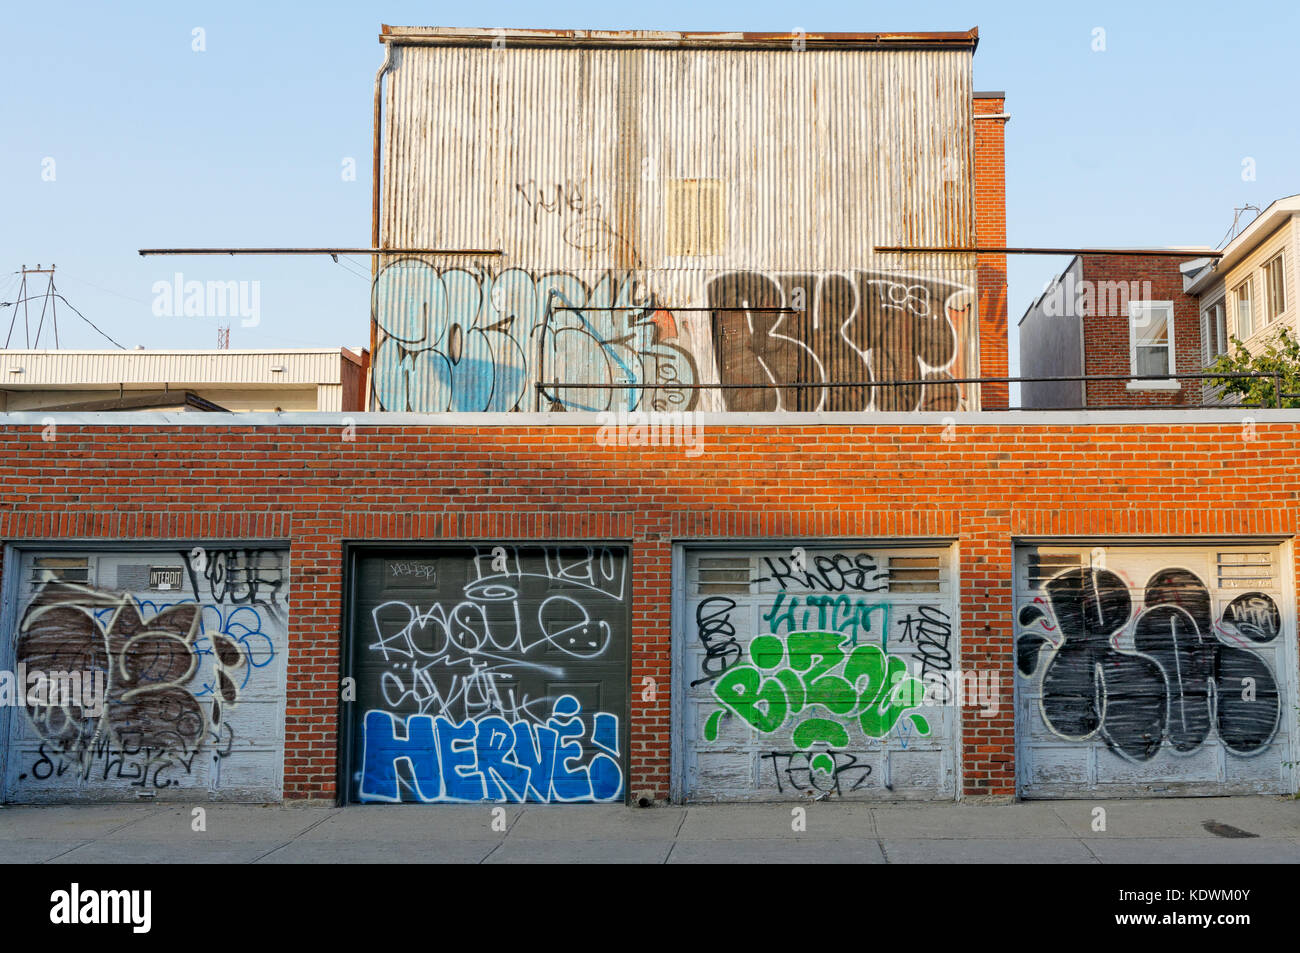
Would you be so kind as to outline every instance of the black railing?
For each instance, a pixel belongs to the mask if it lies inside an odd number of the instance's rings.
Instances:
[[[1199,372],[1144,376],[1136,375],[1107,374],[1036,376],[937,377],[905,380],[871,381],[776,382],[693,384],[667,382],[643,383],[628,382],[612,383],[566,382],[557,381],[535,383],[540,408],[543,401],[549,401],[552,407],[565,405],[558,392],[568,390],[597,391],[644,391],[688,393],[769,390],[776,391],[791,390],[859,388],[863,389],[982,384],[1106,382],[1164,382],[1173,380],[1222,381],[1237,379],[1271,380],[1273,384],[1273,400],[1269,403],[1221,402],[1151,403],[1060,405],[1037,407],[1008,407],[1004,409],[1020,411],[1085,410],[1214,409],[1280,408],[1286,399],[1300,399],[1300,394],[1283,393],[1280,373],[1254,372],[1235,372],[1221,373]],[[944,412],[938,408],[916,408]]]

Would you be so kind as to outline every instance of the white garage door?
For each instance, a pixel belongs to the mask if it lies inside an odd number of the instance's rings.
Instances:
[[[1098,546],[1021,546],[1016,551],[1016,726],[1018,787],[1024,797],[1183,795],[1294,791],[1291,746],[1295,721],[1295,628],[1288,584],[1289,562],[1276,545]]]
[[[686,552],[684,617],[675,641],[679,775],[683,798],[693,801],[780,800],[826,797],[857,799],[954,797],[955,725],[951,678],[959,656],[949,548],[837,548],[810,544],[738,551],[699,550]]]
[[[281,797],[289,577],[287,550],[244,548],[212,550],[179,547],[171,551],[143,550],[110,552],[26,551],[19,559],[13,627],[3,648],[8,667],[17,677],[11,688],[25,692],[18,704],[2,709],[7,722],[3,758],[4,797],[11,802],[133,801],[138,799],[278,801]]]

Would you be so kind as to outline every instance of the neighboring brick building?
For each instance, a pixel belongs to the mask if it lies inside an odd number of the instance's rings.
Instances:
[[[1201,405],[1204,384],[1198,379],[1135,379],[1161,374],[1197,374],[1203,370],[1200,309],[1195,298],[1185,293],[1181,265],[1192,257],[1149,255],[1079,254],[1020,319],[1021,377],[1134,377],[1126,380],[1025,381],[1021,384],[1022,406],[1031,409],[1062,408],[1106,408]]]

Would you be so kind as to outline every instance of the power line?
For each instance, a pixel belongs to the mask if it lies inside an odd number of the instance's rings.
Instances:
[[[126,348],[100,329],[73,306],[68,302],[66,298],[60,294],[55,294],[54,297],[62,301],[66,305],[94,330],[121,350],[128,350]]]

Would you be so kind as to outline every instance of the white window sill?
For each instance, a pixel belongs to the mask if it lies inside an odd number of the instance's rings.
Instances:
[[[1181,389],[1181,383],[1176,380],[1150,380],[1148,381],[1129,381],[1126,385],[1127,390],[1137,390],[1135,391],[1150,390],[1156,391],[1167,390],[1172,391]]]

